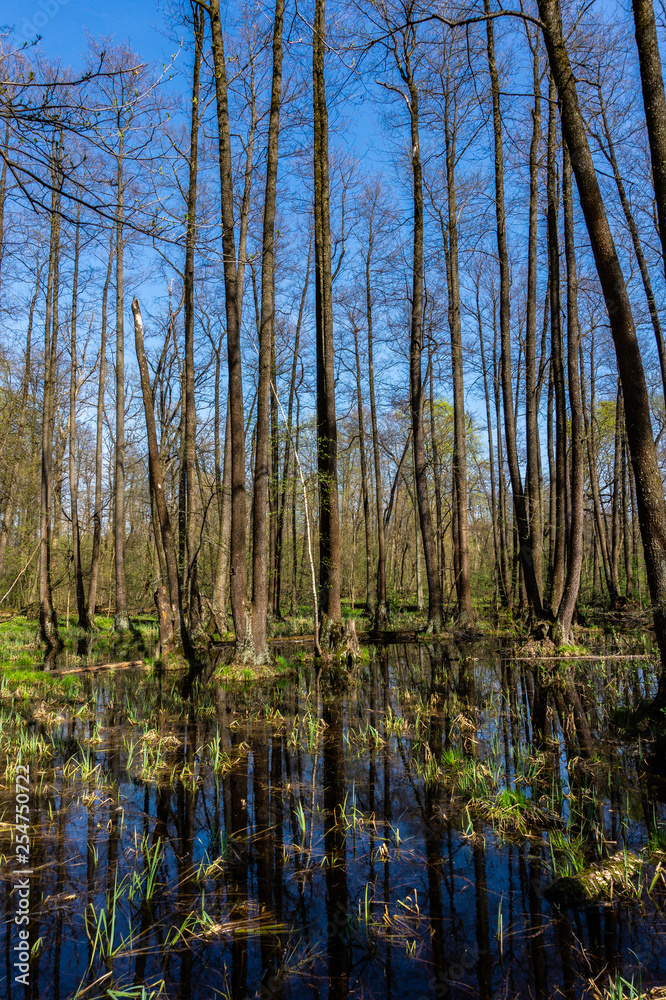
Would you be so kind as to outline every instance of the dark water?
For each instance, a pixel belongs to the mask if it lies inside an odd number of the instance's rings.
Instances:
[[[538,685],[530,662],[510,662],[484,650],[465,657],[456,647],[399,646],[377,650],[349,676],[301,674],[297,680],[241,688],[209,684],[182,701],[182,681],[169,672],[83,676],[83,701],[76,717],[56,718],[36,709],[30,730],[52,745],[52,757],[21,751],[22,762],[30,764],[30,944],[30,988],[14,983],[14,854],[9,825],[14,819],[13,772],[3,779],[0,844],[3,860],[0,996],[62,1000],[75,997],[264,998],[331,998],[580,997],[589,979],[623,978],[648,986],[666,983],[666,882],[654,877],[658,860],[647,860],[633,894],[587,906],[560,910],[542,896],[553,866],[552,837],[575,839],[588,862],[625,849],[641,853],[651,831],[665,823],[664,788],[650,781],[644,767],[645,744],[617,741],[607,723],[608,710],[651,692],[654,668],[644,662],[586,663],[586,708],[595,739],[595,757],[582,760],[571,721],[547,698],[545,742],[535,748],[531,721]],[[552,817],[548,829],[502,830],[482,806],[508,787]],[[18,752],[5,747],[9,767]],[[12,728],[5,708],[3,734]]]

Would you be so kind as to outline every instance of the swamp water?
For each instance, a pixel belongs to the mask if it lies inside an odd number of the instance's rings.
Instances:
[[[182,699],[183,680],[172,673],[145,670],[79,675],[76,704],[68,709],[35,703],[27,727],[5,698],[0,704],[0,835],[1,869],[0,997],[51,1000],[79,998],[271,998],[531,998],[595,996],[622,979],[646,990],[666,981],[666,789],[645,772],[646,743],[614,739],[608,715],[654,690],[654,669],[649,660],[589,661],[577,668],[586,679],[585,707],[596,740],[593,758],[582,759],[572,722],[548,693],[544,738],[535,744],[531,721],[539,684],[535,661],[512,661],[476,645],[465,654],[453,646],[395,645],[375,650],[349,673],[321,675],[302,665],[298,676],[273,683],[195,685],[188,701]],[[17,765],[30,766],[30,986],[15,983],[16,847],[12,843]],[[556,879],[620,852],[631,878],[596,902],[570,907],[549,902],[548,886]]]

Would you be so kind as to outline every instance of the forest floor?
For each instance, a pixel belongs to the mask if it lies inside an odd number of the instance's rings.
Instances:
[[[476,642],[456,641],[456,633],[412,642],[419,620],[411,611],[395,622],[400,641],[368,643],[352,668],[313,671],[306,636],[276,635],[276,677],[217,671],[184,688],[187,670],[157,661],[155,622],[142,617],[133,636],[119,641],[102,618],[92,645],[75,628],[63,629],[66,644],[54,671],[42,670],[35,622],[18,618],[0,623],[0,877],[4,885],[0,947],[6,955],[17,942],[12,887],[20,851],[13,833],[18,772],[29,775],[30,975],[34,994],[45,1000],[193,998],[256,996],[401,998],[450,996],[656,998],[666,993],[666,781],[658,772],[659,743],[648,729],[627,726],[635,709],[653,696],[659,668],[647,622],[637,610],[609,619],[591,610],[576,637],[576,654],[563,662],[524,652],[528,634],[497,625]],[[579,742],[576,721],[557,685],[573,677],[592,733],[592,753]],[[0,971],[0,993],[8,993],[9,962]]]

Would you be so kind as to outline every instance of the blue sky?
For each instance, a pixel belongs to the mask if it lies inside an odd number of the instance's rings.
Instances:
[[[33,39],[38,34],[42,35],[41,47],[48,57],[59,58],[64,66],[71,65],[74,70],[81,66],[81,58],[87,46],[87,33],[96,37],[112,36],[115,42],[128,42],[146,60],[161,62],[168,60],[175,51],[173,41],[168,38],[169,31],[161,7],[153,0],[112,0],[108,3],[97,0],[29,0],[23,5],[0,0],[0,23],[13,27],[22,41]]]

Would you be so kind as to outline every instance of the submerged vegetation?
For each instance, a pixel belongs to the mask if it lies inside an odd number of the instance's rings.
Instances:
[[[452,642],[368,647],[352,666],[318,672],[311,663],[278,653],[284,674],[263,680],[221,679],[212,661],[207,676],[190,686],[185,665],[58,673],[81,661],[75,633],[52,674],[13,665],[29,651],[29,628],[21,622],[6,630],[0,686],[0,852],[8,862],[13,853],[10,818],[16,764],[30,767],[31,909],[30,974],[38,995],[66,1000],[280,996],[408,997],[417,981],[423,997],[439,998],[457,990],[483,997],[608,996],[658,997],[666,958],[666,811],[658,780],[644,767],[655,740],[643,735],[639,749],[610,723],[605,705],[632,706],[636,684],[647,699],[656,685],[652,654],[641,660],[606,655],[594,671],[579,663],[593,752],[583,755],[571,706],[558,699],[550,667],[512,657],[496,642],[459,647]],[[141,639],[146,662],[157,636],[147,628]],[[11,890],[10,864],[1,875]]]

